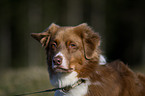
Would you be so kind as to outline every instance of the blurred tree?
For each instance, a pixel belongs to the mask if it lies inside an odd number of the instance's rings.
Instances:
[[[103,39],[102,41],[103,45],[103,50],[108,59],[111,60],[120,59],[128,63],[133,65],[138,64],[145,64],[145,37],[144,39],[145,33],[145,7],[144,5],[145,1],[141,0],[118,0],[120,1],[113,0],[109,1],[105,0],[1,0],[0,3],[0,62],[0,68],[9,67],[20,67],[24,66],[45,65],[45,54],[39,43],[30,37],[30,33],[43,31],[46,28],[53,22],[62,26],[67,25],[67,26],[76,25],[85,22],[92,26],[95,31],[100,33]]]
[[[1,15],[0,16],[0,23],[1,21],[0,26],[0,68],[7,67],[11,64],[12,57],[11,56],[11,50],[12,52],[11,47],[11,28],[10,23],[12,22],[10,22],[12,14],[11,13],[11,7],[10,3],[6,0],[7,1],[1,1],[0,6],[0,11]]]
[[[145,62],[142,61],[144,60],[142,57],[144,53],[143,52],[144,49],[143,48],[145,40],[144,38],[145,34],[145,6],[143,5],[145,2],[141,0],[126,0],[119,1],[113,0],[110,2],[111,1],[106,2],[106,27],[107,25],[106,34],[106,50],[107,58],[110,59],[114,60],[115,59],[120,59],[127,63],[131,64],[129,65],[141,64],[145,64]]]

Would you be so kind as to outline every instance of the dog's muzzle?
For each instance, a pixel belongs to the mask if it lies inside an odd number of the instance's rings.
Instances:
[[[71,68],[66,68],[66,66],[64,66],[63,62],[64,64],[63,59],[61,56],[57,56],[55,57],[54,57],[52,62],[53,66],[52,69],[56,72],[72,72],[74,70]]]

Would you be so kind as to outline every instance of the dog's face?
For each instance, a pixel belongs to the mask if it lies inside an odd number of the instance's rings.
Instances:
[[[51,56],[49,57],[48,58],[48,62],[51,61],[49,66],[51,66],[54,71],[57,72],[72,72],[72,71],[77,69],[76,64],[79,65],[81,65],[83,61],[84,58],[82,58],[84,53],[83,54],[82,48],[83,50],[83,46],[82,43],[81,38],[79,38],[75,32],[74,34],[73,28],[61,28],[63,29],[59,29],[56,33],[51,36],[50,41],[50,45],[49,43],[48,48],[46,48],[48,56]]]
[[[47,55],[47,60],[49,68],[49,72],[52,74],[59,73],[70,73],[74,71],[79,71],[84,65],[87,60],[90,60],[94,58],[94,57],[98,57],[99,59],[99,51],[98,47],[100,42],[100,38],[98,34],[94,33],[90,27],[86,24],[82,24],[74,27],[61,27],[55,24],[51,24],[43,33],[32,33],[32,37],[33,37],[36,39],[45,47]]]

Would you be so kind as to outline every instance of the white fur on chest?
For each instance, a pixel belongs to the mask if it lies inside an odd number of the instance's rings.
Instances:
[[[56,91],[55,94],[55,96],[83,96],[87,94],[88,88],[88,84],[86,83],[84,83],[70,90],[69,92],[65,93],[64,92],[60,90],[61,91]]]
[[[72,85],[78,81],[80,79],[76,76],[78,75],[77,72],[73,71],[72,73],[66,74],[59,73],[52,78],[49,80],[51,80],[51,84],[56,87],[64,87],[70,85]],[[64,93],[64,92],[60,90],[61,91],[56,91],[55,94],[55,96],[84,96],[87,92],[88,88],[88,84],[86,83],[82,83],[81,85],[77,86],[76,87],[71,89],[71,90],[68,91],[70,92]]]

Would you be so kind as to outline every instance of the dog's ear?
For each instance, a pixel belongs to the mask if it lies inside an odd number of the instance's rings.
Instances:
[[[35,39],[39,41],[42,45],[42,47],[46,47],[48,43],[50,38],[50,34],[48,32],[45,32],[41,33],[31,33],[31,36]]]
[[[59,26],[53,23],[50,25],[50,26],[41,33],[31,33],[31,36],[42,44],[42,46],[46,48],[48,45],[50,38],[51,34],[55,32],[56,32],[59,27]]]
[[[85,23],[82,24],[78,25],[80,26],[76,26],[78,27],[77,31],[78,29],[80,33],[81,31],[81,35],[84,48],[84,54],[86,59],[91,59],[95,53],[95,50],[96,52],[99,45],[100,47],[100,36],[96,33]],[[99,55],[99,52],[98,53]]]

